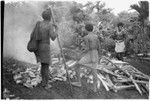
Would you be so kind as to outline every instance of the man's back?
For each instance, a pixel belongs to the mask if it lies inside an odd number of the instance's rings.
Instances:
[[[87,47],[88,45],[89,50],[98,49],[99,43],[98,36],[97,35],[92,33],[91,31],[87,36],[84,37]]]

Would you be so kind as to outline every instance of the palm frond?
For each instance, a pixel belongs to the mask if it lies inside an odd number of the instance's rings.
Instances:
[[[133,9],[135,10],[140,14],[141,13],[141,9],[140,6],[136,5],[138,4],[134,4],[130,6],[132,10]]]
[[[148,18],[149,16],[149,2],[147,1],[140,1],[138,4],[140,5],[134,4],[130,6],[130,7],[135,10],[139,13],[139,20],[141,20],[141,21]]]
[[[139,4],[141,8],[142,12],[141,12],[143,17],[146,18],[149,16],[149,2],[147,1],[140,1]]]

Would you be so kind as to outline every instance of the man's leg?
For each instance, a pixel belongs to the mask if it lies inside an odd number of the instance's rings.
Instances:
[[[123,62],[123,59],[124,53],[120,52],[121,53],[116,53],[116,57],[118,60],[122,60]]]
[[[97,79],[98,81],[97,76],[97,70],[95,69],[92,70],[93,78],[94,90],[94,92],[97,92]],[[94,67],[96,67],[95,65]]]
[[[120,60],[119,55],[119,53],[116,53],[116,57],[119,61]]]
[[[76,63],[75,68],[77,78],[77,82],[72,82],[72,85],[80,87],[81,86],[82,86],[81,82],[80,71],[80,66],[81,65],[77,64]]]
[[[77,64],[76,71],[77,77],[79,82],[81,82],[80,71],[80,66],[81,65]]]
[[[120,54],[120,60],[124,61],[123,60],[123,56],[124,58],[125,54],[126,53],[122,52]]]
[[[49,74],[49,64],[43,63],[41,63],[41,70],[42,82],[42,86],[46,86],[48,84]]]
[[[76,67],[76,72],[77,78],[79,83],[81,83],[80,70],[80,65],[78,63]]]
[[[75,69],[78,81],[76,82],[71,83],[76,86],[81,86],[81,82],[80,71],[80,65],[82,65],[86,63],[88,63],[88,62],[90,58],[88,57],[90,57],[89,54],[87,54],[83,56],[78,62],[75,67]]]

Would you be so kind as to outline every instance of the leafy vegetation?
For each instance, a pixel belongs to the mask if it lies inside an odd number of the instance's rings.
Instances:
[[[101,31],[100,34],[97,26],[100,21],[102,28],[102,32],[104,36],[104,40],[102,44],[107,47],[103,47],[107,50],[110,47],[114,46],[113,40],[109,38],[110,36],[111,35],[115,33],[115,28],[118,22],[122,22],[125,24],[125,28],[128,36],[134,38],[135,49],[134,52],[137,53],[145,53],[150,51],[149,49],[150,45],[149,39],[148,35],[150,27],[147,23],[148,22],[149,10],[148,12],[149,5],[147,1],[143,1],[139,2],[139,5],[135,4],[131,5],[131,9],[135,9],[135,12],[129,12],[131,13],[124,11],[120,12],[117,16],[113,14],[112,9],[108,8],[105,7],[105,3],[101,2],[102,1],[92,2],[88,2],[84,5],[81,4],[76,2],[60,2],[62,1],[56,2],[52,1],[49,1],[45,2],[36,3],[38,6],[37,10],[33,8],[36,7],[33,3],[29,4],[25,2],[21,2],[11,3],[6,4],[6,11],[10,12],[8,15],[12,13],[13,12],[19,16],[17,16],[12,18],[17,22],[18,17],[20,17],[24,19],[24,16],[20,16],[21,13],[27,15],[25,19],[30,19],[30,23],[25,22],[20,19],[19,23],[24,22],[25,24],[25,30],[31,30],[29,29],[33,28],[28,26],[33,26],[36,21],[36,19],[39,19],[40,13],[41,12],[50,5],[53,9],[54,15],[53,15],[57,24],[59,29],[58,32],[61,42],[63,46],[68,46],[73,44],[74,37],[77,33],[78,34],[86,33],[84,28],[84,24],[89,23],[89,22],[94,24],[95,28],[94,32],[101,35]],[[9,23],[13,22],[11,17]],[[26,8],[29,7],[28,9]]]
[[[75,38],[79,35],[83,36],[87,34],[83,26],[87,23],[92,23],[94,26],[94,33],[100,36],[102,50],[111,52],[115,52],[114,51],[115,42],[110,36],[117,32],[115,30],[118,22],[123,22],[125,25],[126,34],[128,35],[127,41],[133,40],[132,44],[127,48],[133,49],[133,53],[146,53],[150,51],[150,25],[146,22],[148,22],[148,15],[149,17],[148,10],[149,6],[148,2],[144,1],[139,2],[139,5],[135,4],[130,7],[136,11],[128,13],[130,12],[123,11],[116,15],[113,14],[112,9],[106,8],[104,3],[100,1],[96,2],[88,2],[87,4],[83,5],[79,3],[75,2],[60,2],[48,1],[46,2],[35,2],[37,3],[31,2],[32,3],[24,2],[8,3],[5,8],[6,12],[5,16],[6,20],[5,21],[5,37],[11,37],[10,42],[7,38],[5,44],[8,40],[9,45],[4,45],[10,50],[13,55],[12,57],[16,58],[14,53],[17,53],[18,57],[24,57],[24,53],[28,53],[21,50],[25,49],[20,47],[26,47],[27,40],[25,38],[29,36],[30,32],[33,28],[37,20],[41,20],[41,12],[50,5],[53,9],[53,15],[55,19],[56,23],[58,27],[58,33],[60,38],[61,44],[64,48],[75,45],[72,53],[70,50],[64,50],[66,60],[78,60],[80,57],[80,53],[75,50],[81,43],[76,41],[82,41],[82,40]],[[40,74],[40,66],[23,63],[17,60],[13,59],[4,60],[3,67],[5,69],[4,76],[7,77],[6,73],[7,74],[9,70],[10,72],[11,76],[3,80],[11,79],[14,85],[18,84],[22,84],[27,87],[31,88],[37,85],[41,81]],[[61,65],[58,58],[56,58],[58,54],[58,48],[56,48],[56,43],[52,44],[52,50],[53,64],[50,68],[53,76],[53,81],[66,81],[65,75],[66,71],[61,60]],[[82,68],[81,73],[82,71],[81,75],[85,80],[86,78],[85,82],[89,84],[93,84],[93,77],[90,70]],[[76,74],[74,69],[68,71],[70,77],[72,81],[76,80]],[[14,48],[18,48],[22,55],[16,52]],[[98,24],[100,24],[102,28],[99,30]],[[8,98],[10,94],[6,94],[6,98]],[[11,39],[16,39],[16,37],[18,41],[14,40],[12,42]],[[11,47],[13,42],[15,43],[13,47]],[[4,92],[8,93],[6,89],[4,89]],[[5,82],[3,85],[7,84],[9,82]],[[104,74],[104,78],[106,73],[101,73]],[[131,67],[129,71],[132,71]],[[24,58],[27,60],[29,58]],[[100,89],[100,84],[99,87]],[[11,41],[11,45],[10,44]]]

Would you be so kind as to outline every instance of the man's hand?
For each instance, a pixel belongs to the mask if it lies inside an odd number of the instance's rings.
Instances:
[[[54,26],[56,30],[58,30],[58,26],[55,24],[52,25]]]

